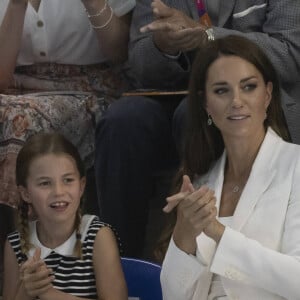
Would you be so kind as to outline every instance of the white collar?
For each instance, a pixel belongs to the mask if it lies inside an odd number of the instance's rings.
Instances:
[[[54,251],[54,252],[63,256],[73,256],[73,252],[76,242],[76,235],[75,230],[73,233],[64,243],[57,247],[53,249],[47,247],[42,244],[38,238],[37,234],[36,225],[37,221],[33,221],[35,222],[30,222],[29,227],[31,235],[30,238],[30,243],[36,247],[30,249],[28,255],[28,257],[33,257],[36,248],[39,247],[41,250],[41,258],[43,259],[49,255],[50,253]]]

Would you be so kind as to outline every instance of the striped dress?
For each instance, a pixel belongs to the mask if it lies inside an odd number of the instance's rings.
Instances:
[[[109,225],[99,221],[98,216],[86,215],[82,219],[81,230],[80,228],[81,234],[83,259],[82,260],[72,256],[76,238],[75,231],[73,234],[68,240],[58,247],[54,249],[47,248],[39,242],[36,231],[36,222],[30,223],[30,240],[33,245],[41,248],[41,257],[49,268],[52,268],[55,276],[53,283],[54,288],[75,296],[91,299],[97,299],[96,281],[95,280],[93,265],[93,250],[95,238],[97,233],[100,228]],[[16,255],[19,264],[27,259],[27,255],[21,253],[19,232],[16,231],[12,233],[7,237]],[[29,250],[28,257],[32,256],[34,249]]]

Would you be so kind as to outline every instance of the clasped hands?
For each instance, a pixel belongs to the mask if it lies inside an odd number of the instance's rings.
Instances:
[[[139,30],[142,32],[152,32],[155,45],[161,52],[171,55],[175,55],[179,53],[193,50],[200,47],[207,41],[207,36],[205,32],[205,27],[188,16],[179,10],[167,6],[160,0],[153,0],[152,5],[151,3],[154,18],[155,20],[151,23],[144,26]]]
[[[169,213],[177,206],[177,219],[173,234],[174,241],[177,246],[184,251],[190,254],[195,254],[196,248],[196,237],[203,232],[218,243],[221,238],[225,228],[217,219],[216,199],[213,191],[206,186],[203,186],[196,190],[194,188],[188,176],[184,174],[183,181],[180,192],[167,198],[168,204],[163,208],[164,212]]]
[[[20,266],[20,279],[26,292],[27,296],[33,298],[38,297],[43,298],[41,296],[53,287],[52,282],[54,280],[54,276],[52,274],[52,270],[48,268],[45,263],[40,257],[41,251],[38,247],[35,252],[33,257],[30,258]]]

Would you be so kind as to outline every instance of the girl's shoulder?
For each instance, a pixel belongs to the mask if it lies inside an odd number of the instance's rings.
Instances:
[[[109,224],[102,221],[101,221],[99,217],[95,215],[90,215],[86,214],[82,216],[82,218],[80,228],[81,238],[81,242],[83,243],[87,243],[89,244],[94,242],[97,234],[100,229],[104,227],[106,227],[110,228],[113,232],[120,248],[121,244],[119,236],[116,230]]]
[[[104,227],[108,227],[112,229],[116,235],[116,233],[114,229],[113,229],[111,225],[100,220],[98,216],[86,214],[82,216],[82,218],[80,228],[81,238],[82,242],[90,235],[96,235],[100,228]]]

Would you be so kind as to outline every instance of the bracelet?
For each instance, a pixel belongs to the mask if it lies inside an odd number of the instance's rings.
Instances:
[[[96,26],[91,23],[92,28],[95,29],[102,29],[106,27],[111,21],[113,17],[113,11],[111,7],[109,5],[110,11],[110,16],[108,20],[102,25],[98,26]]]
[[[108,4],[107,1],[108,0],[105,0],[105,4],[104,5],[102,9],[101,7],[101,9],[98,13],[91,15],[89,13],[87,9],[85,9],[85,10],[87,14],[88,18],[92,18],[100,16],[106,9]]]
[[[162,52],[163,56],[172,60],[176,60],[181,56],[182,52],[180,51],[179,50],[178,54],[174,55],[172,55]]]
[[[207,34],[208,42],[214,41],[215,40],[214,31],[213,33],[213,28],[209,27],[211,28],[206,29],[205,32]]]

